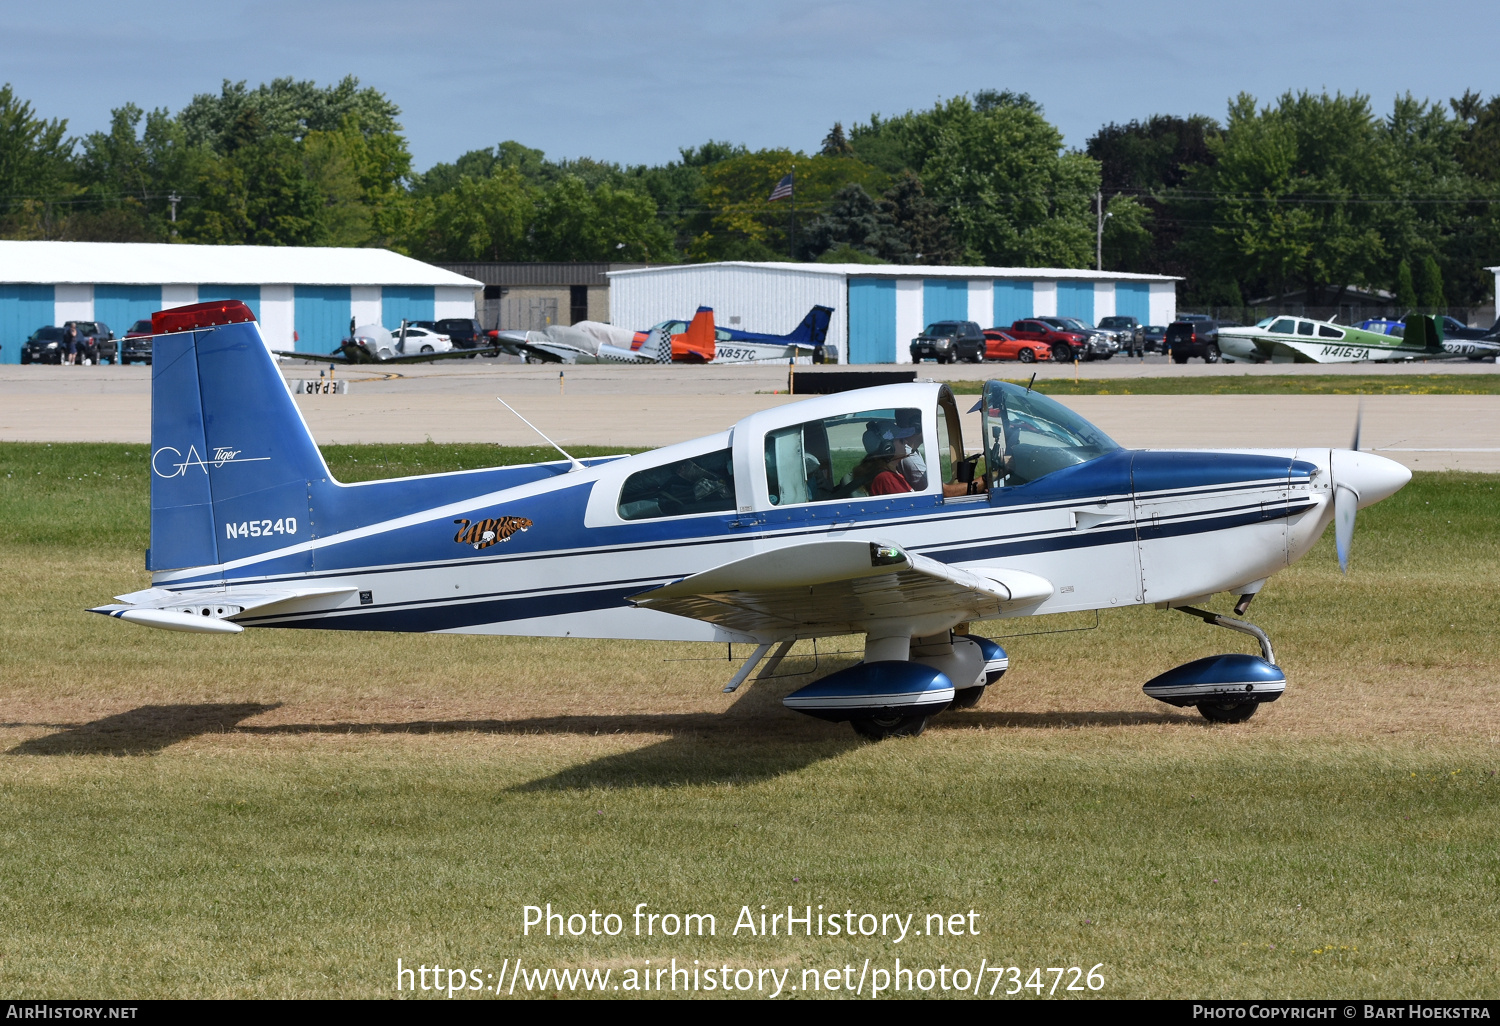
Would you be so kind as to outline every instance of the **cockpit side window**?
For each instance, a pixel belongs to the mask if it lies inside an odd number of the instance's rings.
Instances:
[[[920,410],[903,408],[863,411],[808,422],[768,432],[765,438],[765,459],[769,500],[772,505],[783,506],[888,494],[929,491],[930,485]]]
[[[993,487],[1009,487],[1028,483],[1061,469],[1089,461],[1120,447],[1096,427],[1063,405],[1039,393],[1006,382],[988,381],[985,386],[983,402],[987,473]]]
[[[1268,330],[1273,333],[1290,334],[1294,332],[1295,328],[1295,321],[1290,318],[1281,318],[1272,323]]]
[[[1314,333],[1314,326],[1312,322],[1308,321],[1299,321],[1297,325],[1297,334],[1303,336],[1312,336]]]
[[[732,512],[735,507],[732,450],[727,448],[640,471],[627,477],[622,487],[618,503],[619,516],[625,520],[642,520],[718,512]]]

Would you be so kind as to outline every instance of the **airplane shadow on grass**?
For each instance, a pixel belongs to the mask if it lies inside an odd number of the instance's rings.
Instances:
[[[243,720],[276,708],[277,704],[239,703],[235,704],[196,704],[144,706],[23,742],[8,751],[12,755],[112,755],[121,756],[153,754],[173,744],[204,734],[234,731]]]
[[[847,724],[833,724],[790,713],[780,699],[804,680],[781,678],[747,684],[725,712],[638,713],[520,718],[256,725],[241,722],[279,705],[253,703],[145,706],[24,742],[9,750],[11,755],[144,755],[206,733],[233,733],[261,735],[332,734],[427,734],[482,733],[514,735],[667,735],[656,742],[595,759],[515,787],[518,792],[750,782],[778,777],[839,756],[869,743],[855,736]],[[1127,726],[1208,725],[1206,720],[1173,712],[1084,711],[1044,713],[973,709],[936,716],[928,730],[980,728],[1078,729]]]

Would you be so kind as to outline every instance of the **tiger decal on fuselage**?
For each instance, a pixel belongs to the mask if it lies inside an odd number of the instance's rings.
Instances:
[[[511,536],[519,531],[524,532],[532,526],[532,521],[523,517],[501,517],[472,522],[466,518],[453,521],[461,527],[454,539],[455,543],[468,544],[477,550],[508,540]]]

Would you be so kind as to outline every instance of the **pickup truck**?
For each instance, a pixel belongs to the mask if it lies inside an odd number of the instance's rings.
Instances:
[[[1063,362],[1091,359],[1090,337],[1084,332],[1062,330],[1040,317],[1016,321],[1005,331],[1017,340],[1045,343],[1051,348],[1054,360]]]
[[[1110,316],[1100,320],[1098,327],[1104,330],[1113,331],[1120,340],[1122,349],[1129,355],[1138,355],[1144,353],[1145,328],[1134,316]]]

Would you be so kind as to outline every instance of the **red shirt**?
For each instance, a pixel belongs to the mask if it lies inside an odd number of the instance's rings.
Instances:
[[[900,473],[890,470],[886,470],[875,476],[870,485],[869,490],[871,495],[891,494],[911,492],[913,489],[906,479]]]

